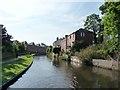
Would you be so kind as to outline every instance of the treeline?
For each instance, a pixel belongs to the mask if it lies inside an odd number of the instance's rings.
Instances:
[[[2,44],[1,49],[2,47],[2,53],[5,54],[3,53],[8,54],[8,53],[11,54],[9,53],[14,54],[17,56],[23,54],[27,53],[26,52],[26,43],[28,42],[20,42],[16,40],[12,41],[11,39],[13,39],[12,35],[9,35],[7,32],[6,27],[5,27],[2,25],[1,24],[2,28],[0,29],[1,31],[0,32],[2,32],[2,37],[1,35],[2,39]],[[3,57],[4,59],[4,56]]]

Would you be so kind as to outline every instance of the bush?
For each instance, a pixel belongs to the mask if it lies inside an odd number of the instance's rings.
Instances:
[[[95,53],[95,50],[93,49],[89,49],[92,47],[89,47],[85,49],[81,49],[81,51],[78,56],[81,61],[84,62],[90,61],[91,62],[93,57]]]
[[[78,51],[76,52],[80,52],[80,49],[86,48],[88,45],[83,41],[78,41],[74,43],[71,49],[73,52]]]
[[[85,63],[91,64],[92,63],[92,59],[108,59],[106,60],[110,59],[108,60],[112,59],[110,57],[105,50],[100,50],[100,46],[98,45],[94,45],[90,46],[85,49],[81,49],[79,54],[77,54],[77,55],[82,62]]]
[[[110,58],[106,51],[104,50],[97,50],[95,54],[95,57],[93,58],[100,59],[108,59],[106,60],[110,59]]]

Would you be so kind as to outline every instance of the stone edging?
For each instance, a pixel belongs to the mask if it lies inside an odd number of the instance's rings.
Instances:
[[[108,69],[114,70],[118,70],[119,72],[119,68],[118,68],[120,64],[120,63],[114,60],[108,60],[96,59],[92,59],[93,65],[94,66],[95,66]]]
[[[14,77],[9,81],[2,85],[2,87],[0,87],[1,90],[6,90],[9,86],[16,82],[20,77],[22,77],[23,74],[30,68],[33,63],[33,59],[31,63],[27,68],[26,68]],[[2,88],[3,89],[1,89],[1,88]]]

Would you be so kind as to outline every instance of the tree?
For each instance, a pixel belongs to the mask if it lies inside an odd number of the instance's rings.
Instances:
[[[26,45],[24,43],[20,43],[19,46],[19,52],[21,53],[25,53],[26,51]]]
[[[101,20],[99,16],[100,15],[92,14],[88,16],[87,17],[87,18],[84,25],[85,30],[89,30],[93,31],[94,39],[94,44],[97,44],[97,39],[98,35],[97,37],[98,33],[100,33]]]
[[[46,53],[51,53],[53,48],[52,46],[48,46],[46,50]]]
[[[53,49],[53,53],[58,54],[58,56],[61,50],[61,47],[56,47],[54,48]]]
[[[99,44],[101,44],[103,41],[103,35],[104,37],[103,33],[104,29],[104,25],[102,19],[100,19],[100,29],[98,33],[97,42]]]
[[[4,27],[2,27],[1,31],[2,29],[2,51],[5,52],[13,52],[13,47],[11,39],[12,39],[12,36],[8,34],[6,28]]]
[[[25,53],[26,53],[26,46],[24,42],[22,42],[22,43],[17,40],[15,40],[13,44],[15,53],[16,53],[16,57],[18,54]]]
[[[106,41],[107,49],[108,47],[108,52],[115,52],[117,49],[117,52],[119,48],[120,50],[120,1],[118,2],[106,2],[101,6],[99,7],[101,8],[99,8],[101,12],[104,16],[103,17],[104,30],[104,34],[108,37],[110,38]],[[108,1],[110,0],[106,0]]]

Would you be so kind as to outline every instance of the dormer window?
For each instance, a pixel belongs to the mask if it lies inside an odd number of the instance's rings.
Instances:
[[[84,34],[86,33],[82,32],[80,33],[81,37],[84,37],[86,35]]]

